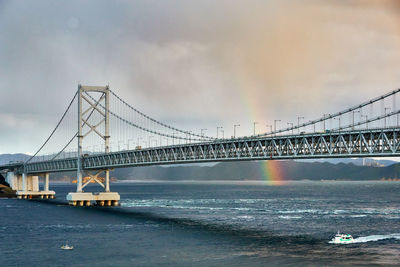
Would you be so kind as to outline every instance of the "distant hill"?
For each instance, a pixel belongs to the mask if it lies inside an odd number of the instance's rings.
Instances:
[[[390,165],[398,163],[397,161],[389,160],[378,160],[370,158],[355,158],[357,159],[349,158],[334,158],[332,159],[314,159],[300,160],[298,161],[305,162],[327,162],[335,164],[342,163],[352,163],[355,165],[364,166],[362,165],[371,166],[390,166]]]
[[[12,161],[23,161],[29,159],[30,156],[22,153],[18,153],[16,154],[0,154],[0,164],[6,164]]]
[[[343,163],[334,164],[327,162],[310,162],[288,161],[269,161],[267,162],[244,161],[240,162],[227,162],[219,163],[213,166],[183,166],[164,167],[158,166],[117,169],[111,174],[120,180],[129,179],[134,179],[143,180],[147,179],[164,180],[256,180],[267,179],[266,175],[265,168],[274,170],[275,176],[279,175],[279,177],[273,177],[288,180],[301,180],[305,179],[314,180],[378,180],[382,178],[396,178],[400,177],[400,163],[394,164],[386,167],[358,166],[351,163],[347,164]]]

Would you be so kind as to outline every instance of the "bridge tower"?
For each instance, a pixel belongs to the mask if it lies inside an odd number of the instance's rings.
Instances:
[[[85,151],[83,151],[83,143],[85,138],[92,134],[96,135],[101,138],[104,142],[105,153],[109,153],[110,149],[109,118],[109,92],[109,86],[85,86],[78,84],[78,133],[77,137],[78,141],[77,172],[77,187],[76,192],[72,192],[67,195],[67,199],[71,205],[88,206],[94,201],[101,206],[106,206],[117,205],[120,198],[119,194],[115,192],[110,192],[110,184],[109,169],[101,169],[94,172],[86,171],[84,169]],[[103,187],[105,192],[93,193],[83,191],[84,187],[88,185],[90,182],[94,182]],[[91,178],[84,183],[81,175],[85,172]],[[95,112],[101,120],[98,121],[89,120]],[[105,174],[104,184],[99,178],[99,175],[104,172]],[[98,99],[94,99],[89,93],[100,95]],[[87,130],[85,133],[84,131],[86,125]],[[85,103],[87,107],[83,107]],[[99,108],[100,105],[104,108]],[[101,130],[101,126],[104,126]]]

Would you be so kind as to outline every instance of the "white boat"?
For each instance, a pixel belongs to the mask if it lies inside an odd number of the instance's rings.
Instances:
[[[66,244],[61,246],[61,249],[66,250],[70,250],[74,249],[74,247],[69,245],[68,244],[67,242]]]
[[[354,242],[354,238],[349,234],[341,234],[338,232],[331,241],[330,243],[337,244],[350,244]]]

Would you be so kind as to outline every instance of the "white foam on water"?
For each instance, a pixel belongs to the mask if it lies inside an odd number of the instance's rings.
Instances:
[[[365,217],[368,215],[352,215],[349,217],[358,218]]]
[[[256,209],[247,207],[222,207],[217,204],[235,204],[235,201],[226,200],[208,199],[202,199],[190,200],[180,199],[176,200],[170,199],[155,199],[137,200],[133,200],[127,199],[120,203],[122,207],[140,207],[163,208],[183,209],[192,210],[208,210],[212,211],[216,210],[218,211],[222,210],[231,211],[252,211]]]
[[[387,216],[389,217],[385,217],[388,219],[400,219],[400,216]]]
[[[341,217],[347,216],[355,218],[360,217],[372,216],[374,217],[385,216],[398,217],[400,214],[400,209],[396,208],[377,209],[373,208],[356,208],[354,209],[336,209],[327,213],[332,215],[333,216],[343,216]]]
[[[303,217],[301,216],[279,216],[279,218],[284,219],[290,220],[291,219],[300,219]]]
[[[373,235],[362,237],[355,238],[353,243],[361,243],[377,241],[388,239],[395,239],[400,240],[400,233],[393,233],[395,234],[381,235]]]
[[[127,203],[139,205],[147,205],[170,204],[189,204],[187,205],[194,204],[229,204],[227,205],[236,204],[256,204],[263,203],[268,204],[266,203],[272,201],[269,199],[145,199],[141,200],[131,199],[126,199],[120,204]]]
[[[38,226],[41,228],[54,228],[71,229],[86,229],[94,227],[93,225],[89,224],[59,224],[43,225],[43,224]]]
[[[254,216],[242,215],[244,216],[238,216],[235,218],[239,219],[243,219],[252,220],[254,219]]]
[[[321,211],[322,210],[312,209],[299,209],[295,210],[280,210],[276,212],[278,213],[285,214],[302,213],[320,213]]]

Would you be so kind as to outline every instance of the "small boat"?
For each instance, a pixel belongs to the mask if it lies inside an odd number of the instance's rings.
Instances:
[[[68,244],[67,242],[66,244],[61,246],[61,249],[66,250],[70,250],[74,249],[74,247],[69,245]]]
[[[354,242],[354,238],[349,234],[341,234],[338,232],[331,241],[330,243],[337,244],[349,244]]]

